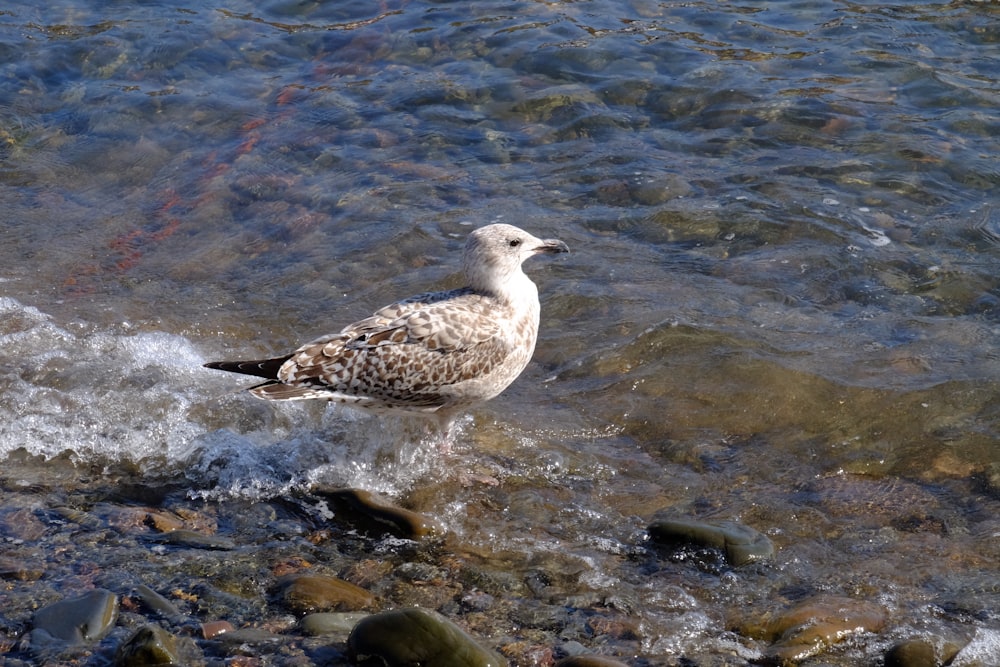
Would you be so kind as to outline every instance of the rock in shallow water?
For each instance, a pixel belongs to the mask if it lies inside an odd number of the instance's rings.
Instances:
[[[196,531],[180,529],[149,538],[160,543],[189,548],[211,550],[232,550],[236,549],[236,543],[231,539],[221,536],[204,534]]]
[[[909,639],[898,643],[889,649],[885,657],[884,663],[885,667],[934,667],[951,663],[959,649],[956,645],[946,642],[932,642],[926,639]]]
[[[606,657],[595,655],[585,654],[583,655],[572,656],[561,659],[555,663],[555,667],[628,667],[625,663]]]
[[[113,592],[97,588],[79,597],[54,603],[37,611],[34,618],[32,640],[33,644],[45,636],[73,644],[78,644],[98,640],[105,636],[113,627],[118,617],[118,597]]]
[[[834,644],[852,635],[867,632],[878,632],[885,626],[888,614],[883,607],[867,601],[830,596],[819,596],[778,612],[745,624],[741,631],[745,635],[775,642],[765,653],[764,660],[767,664],[794,664],[824,651]]]
[[[666,544],[695,543],[723,550],[728,561],[735,566],[769,558],[774,554],[773,544],[766,536],[747,526],[729,521],[707,522],[690,519],[658,520],[648,527],[649,534],[657,542]]]
[[[0,560],[0,579],[6,579],[26,581],[33,581],[41,578],[44,574],[44,570],[36,565],[22,559],[2,557]]]
[[[189,639],[179,639],[157,625],[148,625],[139,628],[124,642],[120,645],[115,655],[114,667],[146,667],[168,665],[190,665],[201,662],[201,655],[194,642]]]
[[[358,664],[385,667],[503,667],[508,663],[497,654],[482,647],[459,627],[438,613],[420,608],[408,608],[383,612],[366,617],[355,626],[348,639],[348,647],[351,655]]]
[[[375,597],[366,590],[335,577],[320,575],[289,575],[280,579],[278,585],[282,599],[286,605],[294,611],[303,612],[330,611],[354,611],[364,609],[372,605]]]
[[[362,531],[371,535],[380,535],[388,533],[401,537],[415,540],[444,533],[443,528],[433,519],[412,511],[397,507],[386,500],[364,490],[347,488],[336,489],[324,488],[315,488],[311,493],[327,501],[334,513],[344,516],[347,521]]]
[[[354,612],[343,612],[337,613],[319,612],[306,615],[299,622],[299,627],[304,634],[312,636],[325,635],[341,635],[346,638],[355,625],[368,615],[367,614]]]

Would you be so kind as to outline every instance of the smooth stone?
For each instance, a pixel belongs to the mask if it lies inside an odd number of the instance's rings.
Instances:
[[[177,639],[165,630],[155,625],[148,625],[139,628],[124,642],[120,645],[115,655],[114,662],[115,667],[145,667],[155,665],[181,665],[187,662],[181,658],[177,644]]]
[[[247,627],[224,633],[215,636],[212,641],[225,646],[239,646],[243,645],[256,646],[283,643],[289,641],[288,637],[259,628],[255,628]]]
[[[708,522],[691,519],[657,520],[647,528],[654,541],[667,544],[692,543],[722,549],[728,561],[735,566],[771,558],[774,554],[774,545],[766,536],[745,525],[730,521]]]
[[[347,637],[356,624],[369,614],[354,612],[318,612],[304,616],[299,622],[299,628],[306,635],[314,636],[335,634]]]
[[[111,592],[103,589],[96,589],[76,598],[65,600],[51,604],[37,611],[34,616],[33,629],[42,631],[53,638],[74,644],[78,644],[101,639],[114,627],[118,616],[118,596]]]
[[[141,584],[136,587],[135,592],[138,597],[142,600],[144,604],[167,620],[176,623],[182,622],[187,618],[173,603],[152,589],[147,586]]]
[[[693,187],[680,177],[675,175],[668,175],[664,177],[655,177],[645,178],[639,183],[632,186],[630,190],[633,201],[638,204],[650,206],[662,204],[673,199],[690,195]]]
[[[628,667],[625,663],[606,657],[586,654],[567,657],[559,660],[555,663],[555,667]]]
[[[202,636],[206,639],[212,639],[226,633],[234,632],[236,629],[229,621],[222,620],[204,622],[200,626]]]
[[[332,576],[304,574],[294,574],[281,578],[278,583],[281,598],[288,607],[299,612],[336,611],[355,611],[370,607],[374,602],[374,597],[369,591],[350,583]]]
[[[434,520],[421,514],[395,506],[386,500],[362,489],[343,488],[339,489],[317,488],[312,490],[313,494],[327,501],[335,515],[343,515],[345,520],[367,534],[376,536],[388,533],[401,537],[415,540],[444,533],[443,528]]]
[[[358,664],[382,667],[506,667],[507,661],[497,654],[482,647],[458,626],[436,612],[419,608],[407,608],[383,612],[366,617],[355,626],[347,640],[349,653]]]
[[[236,548],[235,542],[228,538],[200,533],[192,530],[180,529],[152,537],[153,540],[161,543],[198,549],[215,550],[232,550]]]
[[[959,651],[959,647],[951,643],[942,643],[938,646],[928,640],[914,638],[897,643],[886,652],[884,663],[885,667],[936,667],[951,663]]]
[[[744,634],[751,636],[755,635],[774,642],[765,653],[765,658],[768,662],[795,663],[819,654],[834,644],[850,636],[864,632],[878,632],[885,626],[888,615],[885,609],[878,605],[866,601],[830,596],[808,600],[761,620],[760,624],[751,624]]]

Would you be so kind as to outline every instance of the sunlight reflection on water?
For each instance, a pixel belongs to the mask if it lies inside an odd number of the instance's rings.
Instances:
[[[0,428],[18,486],[67,484],[66,464],[106,466],[129,479],[184,486],[219,512],[289,494],[317,480],[364,486],[446,519],[459,548],[519,580],[518,595],[543,604],[568,600],[636,620],[635,631],[600,636],[616,655],[758,655],[767,642],[727,636],[729,611],[794,600],[816,590],[892,601],[891,630],[829,658],[841,665],[873,660],[888,641],[927,631],[939,637],[995,632],[996,592],[986,580],[995,569],[1000,301],[997,212],[996,10],[986,3],[865,7],[832,2],[739,4],[634,2],[476,4],[196,3],[162,6],[66,2],[36,7],[15,3],[0,10],[0,245],[4,356],[0,401],[13,417]],[[418,440],[310,409],[256,405],[198,367],[205,356],[277,353],[425,288],[455,286],[458,253],[469,227],[496,220],[565,240],[574,252],[565,262],[528,267],[542,294],[543,324],[535,362],[508,392],[476,413],[454,462],[442,462]],[[665,507],[697,517],[738,519],[771,536],[780,546],[776,566],[744,573],[735,591],[691,565],[651,556],[640,547],[644,523]],[[499,487],[467,489],[436,469],[453,467],[500,479]],[[691,596],[684,605],[659,594],[673,587]],[[593,599],[614,593],[625,612]],[[63,503],[39,492],[33,503]],[[25,453],[54,459],[37,466]]]

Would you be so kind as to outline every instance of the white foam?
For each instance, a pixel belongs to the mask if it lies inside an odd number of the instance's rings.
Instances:
[[[8,297],[0,297],[0,407],[7,416],[0,423],[0,461],[19,450],[48,459],[65,455],[78,464],[120,462],[139,465],[147,477],[184,475],[190,482],[192,496],[268,498],[317,483],[342,486],[358,486],[392,496],[400,495],[436,464],[435,445],[419,425],[377,419],[311,402],[275,405],[262,402],[244,393],[245,379],[202,368],[205,358],[186,337],[163,332],[135,332],[123,325],[120,331],[100,330],[83,322],[58,326],[51,316]]]
[[[79,334],[56,325],[47,314],[9,298],[0,298],[0,346],[5,358],[0,376],[0,402],[9,416],[0,423],[0,459],[21,448],[33,455],[49,458],[69,453],[74,459],[97,457],[103,459],[140,461],[152,457],[175,458],[201,430],[186,417],[196,393],[188,383],[201,359],[189,341],[182,337],[164,333],[111,334],[81,327]]]
[[[1000,631],[986,628],[979,628],[968,645],[961,650],[950,664],[954,667],[983,667],[1000,664]]]

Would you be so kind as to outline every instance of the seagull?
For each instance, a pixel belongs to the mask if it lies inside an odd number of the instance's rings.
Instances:
[[[436,419],[446,444],[450,441],[451,427],[458,413],[496,397],[522,373],[534,353],[541,310],[536,286],[522,270],[522,263],[534,255],[568,253],[569,247],[556,238],[543,240],[509,224],[493,224],[472,230],[465,245],[462,264],[466,287],[447,291],[423,293],[381,308],[369,317],[345,326],[339,333],[323,336],[283,356],[259,360],[206,362],[208,368],[261,377],[267,381],[247,389],[256,398],[277,401],[308,399],[324,399],[375,414],[394,413],[416,414]]]

